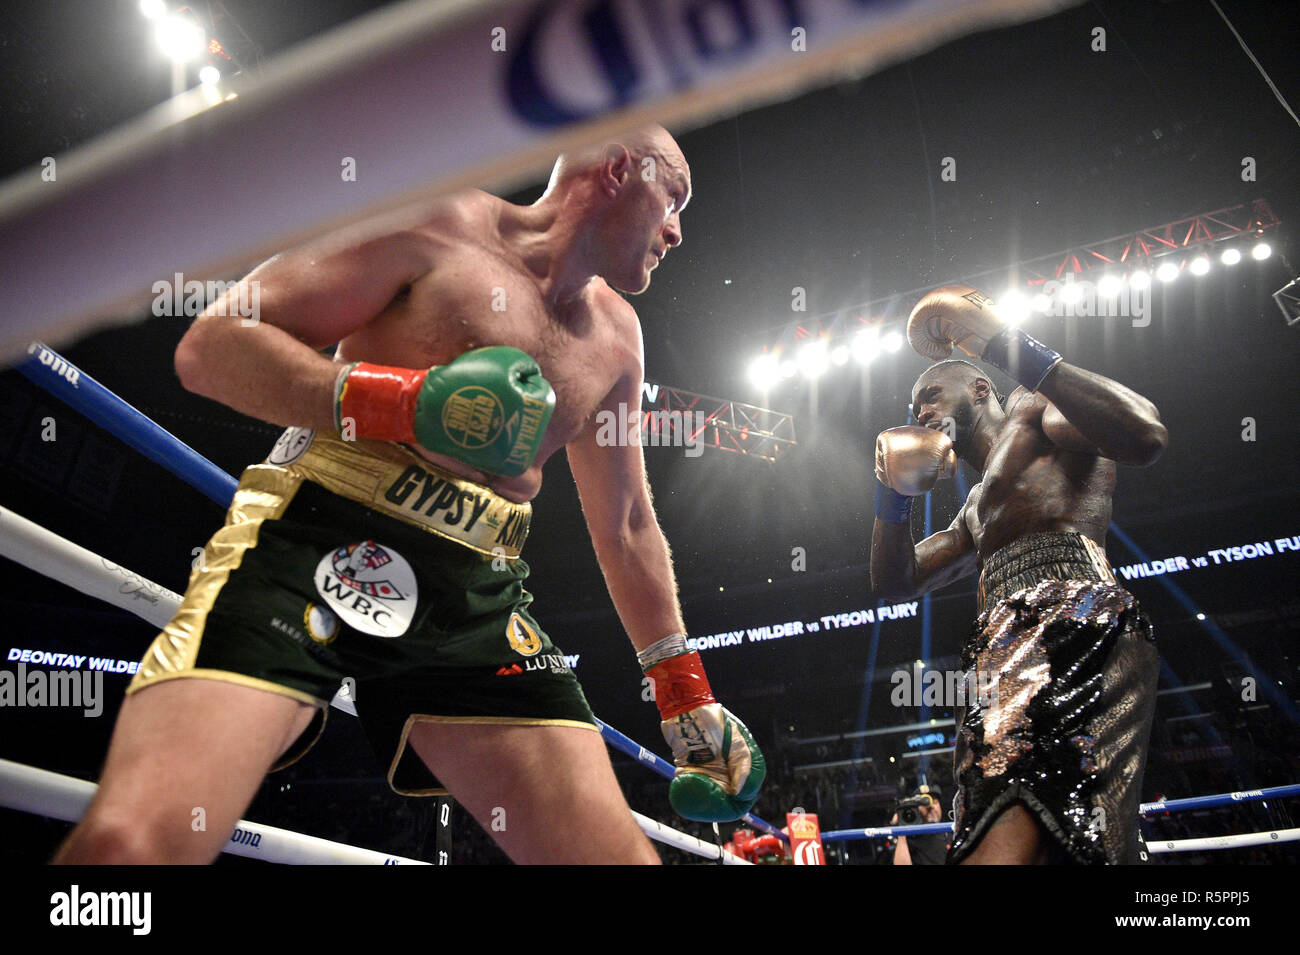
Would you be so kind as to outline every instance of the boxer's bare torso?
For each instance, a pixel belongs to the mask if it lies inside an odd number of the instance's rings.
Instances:
[[[981,561],[1022,535],[1039,532],[1076,532],[1104,546],[1116,480],[1116,462],[1091,452],[1062,448],[1049,439],[1043,427],[1043,415],[1049,404],[1042,396],[1019,387],[1007,400],[1008,413],[989,454],[981,483],[972,488],[958,517],[970,535]]]
[[[458,195],[438,205],[437,214],[412,231],[412,241],[427,261],[427,271],[412,282],[373,319],[339,343],[337,361],[360,361],[414,368],[445,364],[468,350],[491,345],[506,345],[521,349],[535,359],[556,393],[556,408],[537,457],[529,470],[515,479],[484,475],[453,459],[411,448],[445,469],[489,485],[511,500],[528,501],[540,491],[543,462],[583,430],[616,384],[641,374],[641,330],[633,307],[600,278],[591,279],[574,300],[556,306],[546,301],[540,276],[511,241],[517,207],[477,190]]]

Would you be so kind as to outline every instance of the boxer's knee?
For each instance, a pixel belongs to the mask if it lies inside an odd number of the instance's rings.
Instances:
[[[77,826],[65,841],[52,861],[56,864],[115,865],[151,865],[198,864],[210,862],[218,852],[211,847],[212,840],[204,838],[205,833],[192,831],[180,822],[145,812],[135,816],[91,811]]]

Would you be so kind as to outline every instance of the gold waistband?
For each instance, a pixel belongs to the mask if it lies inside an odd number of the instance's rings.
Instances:
[[[520,556],[530,523],[531,505],[512,502],[483,486],[464,479],[435,466],[399,444],[370,441],[348,441],[308,429],[290,428],[280,437],[266,462],[252,468],[269,469],[320,485],[331,492],[445,538],[453,540],[486,555],[514,559]]]
[[[1081,545],[1083,554],[1069,555],[1090,565],[1097,579],[1116,584],[1113,572],[1102,546],[1084,535],[1074,532],[1070,533],[1045,533],[1025,536],[1014,541],[998,551],[990,559],[999,555],[1010,556],[1032,563],[1035,552],[1035,545],[1040,545],[1040,550],[1066,538],[1076,546]],[[986,603],[989,566],[986,562],[979,574],[977,592],[978,604],[982,611]],[[1044,559],[1044,564],[1060,558],[1056,553]]]

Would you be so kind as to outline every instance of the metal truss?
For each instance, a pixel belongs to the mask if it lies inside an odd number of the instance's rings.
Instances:
[[[1257,199],[1250,203],[1185,218],[1156,227],[1114,237],[1020,263],[1019,270],[1025,281],[1031,285],[1099,269],[1147,266],[1151,260],[1172,254],[1205,251],[1219,243],[1248,236],[1258,236],[1279,226],[1280,222],[1264,199]]]
[[[982,279],[1017,277],[1016,283],[1033,287],[1074,274],[1081,274],[1099,269],[1146,268],[1154,259],[1188,257],[1228,241],[1261,236],[1276,229],[1282,224],[1264,198],[1249,203],[1205,213],[1026,260],[971,275],[955,277],[949,281],[979,285]],[[904,322],[917,297],[944,282],[887,295],[823,314],[804,317],[768,331],[769,349],[781,349],[819,338],[834,339],[848,338],[854,331]]]
[[[648,446],[701,447],[755,457],[774,462],[796,444],[793,415],[738,402],[698,394],[671,387],[650,385],[646,390],[647,400],[642,409],[642,444]]]

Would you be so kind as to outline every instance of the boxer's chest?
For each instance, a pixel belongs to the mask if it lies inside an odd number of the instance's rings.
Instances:
[[[613,317],[594,292],[585,293],[560,312],[545,303],[535,278],[504,258],[477,247],[469,246],[439,255],[436,266],[386,309],[383,315],[348,342],[348,357],[361,350],[385,356],[365,358],[412,368],[444,364],[468,350],[493,345],[506,345],[521,349],[536,360],[556,393],[556,409],[547,434],[547,445],[565,444],[576,435],[628,366],[628,359],[635,342],[621,341]]]

